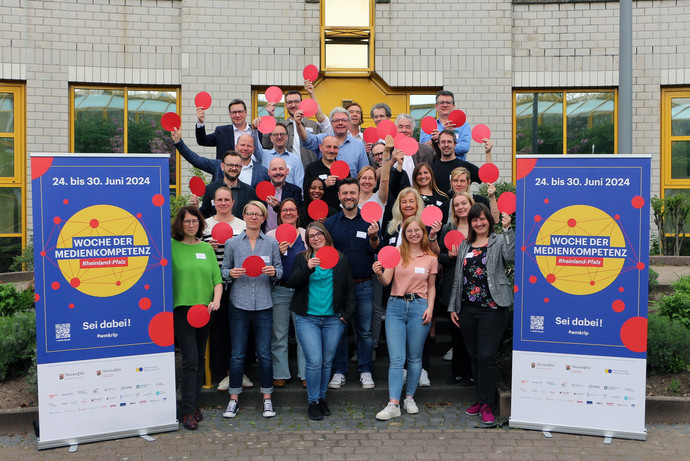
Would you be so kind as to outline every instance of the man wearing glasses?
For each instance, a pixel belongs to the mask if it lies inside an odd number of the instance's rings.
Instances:
[[[270,136],[274,148],[269,150],[264,149],[258,141],[258,138],[255,134],[254,140],[257,146],[254,152],[254,154],[261,164],[270,170],[270,165],[273,160],[277,158],[282,158],[287,165],[289,172],[287,175],[286,182],[301,188],[304,180],[304,167],[300,157],[287,149],[288,135],[288,128],[282,124],[277,124]]]
[[[232,125],[222,125],[215,128],[214,132],[210,134],[206,134],[205,125],[205,112],[203,108],[197,108],[197,115],[198,121],[196,125],[196,135],[197,143],[201,146],[216,146],[216,158],[221,159],[228,150],[234,150],[238,140],[241,135],[246,134],[251,135],[252,131],[250,125],[246,122],[247,114],[246,104],[240,99],[233,99],[228,106],[229,114],[232,121]]]
[[[350,115],[347,110],[342,107],[336,107],[331,111],[330,116],[331,124],[333,128],[333,135],[339,144],[337,160],[344,160],[350,167],[350,173],[352,177],[356,177],[361,169],[370,164],[363,144],[353,138],[349,130],[351,123]],[[303,125],[298,124],[298,133],[303,146],[315,152],[319,160],[322,156],[319,146],[328,135],[324,133],[316,135],[307,132]],[[299,121],[303,119],[303,112],[298,110],[295,114],[295,119]]]
[[[232,210],[232,214],[236,216],[243,210],[245,205],[253,200],[258,200],[255,190],[255,188],[239,180],[239,176],[242,168],[242,161],[239,153],[231,150],[227,152],[222,162],[221,167],[224,174],[222,178],[207,185],[200,210],[205,219],[216,214],[213,198],[215,194],[216,189],[223,185],[229,187],[233,194],[234,204]]]
[[[462,126],[458,127],[448,120],[448,116],[455,108],[454,94],[446,90],[441,90],[436,95],[437,127],[432,134],[428,134],[420,129],[420,143],[424,143],[432,145],[432,141],[437,144],[439,133],[445,129],[451,129],[455,132],[457,141],[455,148],[456,157],[462,160],[466,160],[466,154],[470,148],[471,130],[471,125],[466,121]]]
[[[287,129],[286,149],[298,155],[301,159],[304,169],[310,163],[318,159],[315,152],[302,146],[299,137],[295,135],[296,131],[297,122],[295,118],[295,114],[299,109],[299,105],[302,101],[302,96],[299,91],[293,90],[285,93],[285,105],[289,118],[281,122]],[[315,114],[316,122],[306,118],[301,118],[300,123],[305,130],[310,133],[317,134],[321,133],[332,134],[331,123],[329,119],[323,112],[320,106],[316,100],[315,92],[312,81],[306,80],[304,87],[310,98],[317,102],[317,113]],[[270,149],[274,142],[273,138],[263,137],[262,144],[265,149]],[[271,116],[274,116],[274,103],[268,103],[266,109]]]

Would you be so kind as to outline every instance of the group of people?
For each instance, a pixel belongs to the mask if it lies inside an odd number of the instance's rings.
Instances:
[[[476,385],[478,401],[465,411],[470,415],[480,415],[483,424],[494,424],[498,348],[505,329],[513,289],[506,275],[506,262],[514,260],[514,241],[510,216],[498,211],[493,183],[488,185],[488,198],[470,193],[472,182],[479,182],[478,167],[464,159],[469,149],[470,124],[456,127],[447,117],[455,107],[453,93],[441,90],[436,96],[437,130],[420,136],[418,152],[410,156],[396,149],[392,135],[373,143],[365,143],[361,133],[362,110],[358,103],[334,108],[327,117],[319,107],[314,123],[299,108],[301,93],[293,90],[284,95],[288,118],[278,123],[268,137],[257,131],[258,119],[248,124],[246,106],[242,100],[232,100],[228,108],[233,123],[206,134],[204,109],[197,109],[196,139],[201,146],[217,146],[216,160],[197,155],[182,140],[179,128],[171,136],[182,157],[213,176],[200,203],[195,198],[179,211],[172,224],[175,337],[182,356],[182,422],[187,429],[195,429],[204,416],[197,406],[204,373],[205,347],[210,330],[212,379],[231,395],[224,417],[236,417],[243,388],[254,386],[244,374],[245,365],[257,359],[264,417],[276,416],[271,397],[274,388],[284,387],[292,377],[288,362],[288,332],[292,320],[297,341],[297,376],[306,388],[309,419],[320,420],[331,413],[326,402],[326,391],[345,385],[350,361],[356,362],[362,389],[375,388],[372,370],[384,318],[389,362],[389,402],[375,417],[384,421],[401,415],[401,406],[409,415],[420,412],[413,398],[418,386],[429,385],[430,338],[435,337],[435,315],[451,315],[454,358],[448,384]],[[211,315],[210,327],[192,328],[186,318],[188,309],[201,303]],[[377,255],[386,246],[398,247],[400,258],[396,266],[384,268]],[[398,132],[411,137],[417,121],[408,114],[399,114],[395,121]],[[383,211],[381,219],[365,220],[360,210],[368,202],[377,203]],[[421,219],[423,208],[432,205],[441,209],[443,217],[427,226]],[[393,116],[388,105],[379,102],[370,111],[376,124]],[[233,237],[220,243],[212,230],[222,222],[232,227]],[[345,160],[351,170],[345,179],[330,172],[335,160]],[[269,180],[276,192],[260,201],[255,185]],[[351,358],[348,351],[347,325],[352,320],[357,352]],[[444,236],[458,230],[465,240],[446,248]],[[311,203],[325,201],[323,213],[313,217]],[[492,141],[484,139],[485,162],[491,162]],[[275,234],[281,224],[292,230],[290,239]],[[315,100],[313,85],[307,80],[305,90]],[[499,221],[504,232],[493,232]]]

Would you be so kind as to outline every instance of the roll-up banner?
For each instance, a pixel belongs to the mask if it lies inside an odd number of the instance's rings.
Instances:
[[[646,440],[645,406],[650,200],[650,156],[583,156],[553,156],[517,157],[517,198],[514,326],[511,413],[510,427]]]
[[[172,295],[170,259],[169,155],[31,154],[37,343],[39,416],[39,449],[173,430],[177,430],[173,334]]]

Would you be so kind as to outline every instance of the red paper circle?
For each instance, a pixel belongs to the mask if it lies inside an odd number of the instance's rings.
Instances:
[[[276,192],[276,187],[269,181],[260,181],[256,186],[256,193],[258,198],[263,201],[266,201],[268,196],[275,196]]]
[[[434,222],[443,220],[443,215],[442,210],[438,207],[434,205],[429,205],[422,210],[421,217],[422,221],[425,225],[430,227],[433,226]]]
[[[457,230],[451,230],[445,234],[444,239],[444,244],[448,250],[451,250],[453,246],[457,246],[459,248],[460,244],[465,240],[465,236],[461,232]]]
[[[276,103],[280,102],[283,96],[282,90],[279,87],[275,86],[270,86],[265,92],[265,97],[268,103],[269,102]]]
[[[338,263],[339,257],[338,253],[336,249],[330,246],[325,246],[316,251],[316,257],[321,260],[319,266],[323,269],[330,269],[334,267]]]
[[[318,68],[314,65],[310,64],[305,67],[303,71],[303,76],[305,80],[309,80],[313,82],[318,78],[319,72]]]
[[[217,222],[213,227],[211,231],[212,238],[218,242],[218,243],[223,244],[229,239],[233,237],[233,230],[229,223],[223,222]]]
[[[464,112],[461,110],[454,110],[448,115],[448,120],[453,123],[456,127],[460,127],[465,124],[466,120],[466,116]]]
[[[181,120],[179,115],[174,112],[166,112],[161,118],[161,125],[165,130],[170,132],[175,131],[176,128],[180,128],[181,124]]]
[[[481,181],[485,183],[494,183],[498,178],[500,174],[498,167],[492,163],[484,163],[480,168],[478,174]]]
[[[421,124],[421,128],[424,132],[428,134],[432,134],[433,131],[438,129],[438,125],[437,120],[430,116],[427,116],[422,119]]]
[[[395,137],[397,133],[397,128],[394,122],[390,120],[383,120],[377,125],[377,129],[380,139],[385,139],[388,134]]]
[[[634,352],[640,353],[647,351],[647,319],[643,317],[633,317],[625,321],[620,330],[620,337],[622,342],[625,347]]]
[[[483,138],[489,139],[491,135],[491,132],[488,126],[481,124],[477,124],[472,129],[472,138],[475,142],[484,143]]]
[[[516,195],[510,191],[506,191],[500,195],[497,201],[497,207],[499,211],[510,215],[515,212],[516,208]]]
[[[292,244],[297,238],[298,234],[298,230],[292,225],[287,223],[283,223],[276,228],[275,236],[276,240],[280,243],[285,242]]]
[[[533,169],[536,165],[537,161],[537,158],[521,158],[516,160],[517,169],[516,178],[518,180],[523,178],[527,176]]]
[[[210,106],[212,102],[212,99],[209,93],[203,91],[198,93],[195,97],[195,106],[204,110],[207,110]]]
[[[187,313],[187,318],[188,322],[192,327],[196,328],[200,328],[209,323],[210,317],[207,306],[200,304],[190,307]]]
[[[364,130],[363,135],[363,139],[365,143],[369,143],[371,144],[375,143],[379,140],[379,136],[378,131],[376,127],[369,127]]]
[[[329,208],[326,202],[322,200],[318,199],[311,202],[308,206],[308,215],[314,220],[316,220],[327,217]]]
[[[309,98],[302,100],[298,107],[298,109],[303,111],[305,117],[312,117],[316,114],[318,110],[318,106],[315,100]]]
[[[341,160],[337,160],[330,166],[330,171],[331,175],[337,176],[339,180],[347,177],[350,173],[350,168],[346,161]]]
[[[375,202],[371,201],[364,204],[361,209],[361,215],[364,220],[369,223],[378,222],[381,218],[383,214],[383,210],[381,206]]]
[[[206,189],[206,185],[201,178],[197,176],[193,176],[190,180],[189,184],[189,188],[193,195],[200,197],[204,195]]]
[[[400,141],[400,145],[399,149],[407,156],[411,156],[417,153],[419,148],[419,144],[417,140],[411,137],[405,136],[405,138]]]
[[[257,255],[253,255],[246,258],[243,263],[242,267],[246,270],[246,275],[250,277],[256,277],[262,275],[262,269],[265,265],[264,259]]]
[[[396,267],[400,261],[401,257],[400,253],[397,247],[390,245],[391,246],[386,246],[381,249],[378,254],[378,259],[381,263],[382,267],[386,269],[390,269]]]
[[[265,134],[269,134],[273,131],[276,126],[276,121],[274,117],[269,115],[261,116],[261,120],[257,128],[261,133]]]
[[[174,317],[172,312],[160,312],[151,319],[148,326],[148,334],[152,341],[157,345],[163,347],[168,347],[174,345]]]

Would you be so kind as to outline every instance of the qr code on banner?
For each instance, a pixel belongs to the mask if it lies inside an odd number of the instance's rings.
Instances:
[[[55,331],[56,339],[70,339],[71,337],[70,331],[71,327],[71,323],[65,323],[63,324],[55,324]]]
[[[544,329],[544,316],[530,316],[530,330],[533,331],[543,331]]]

